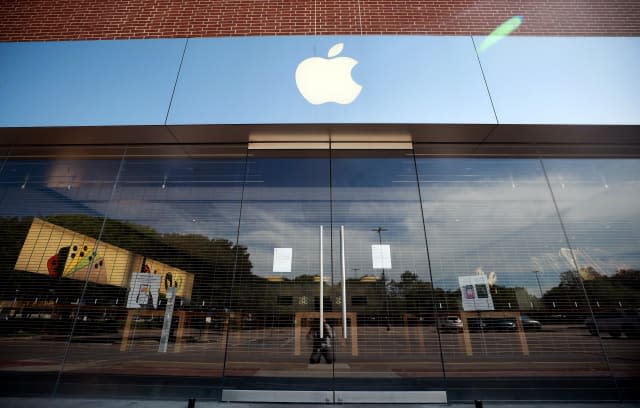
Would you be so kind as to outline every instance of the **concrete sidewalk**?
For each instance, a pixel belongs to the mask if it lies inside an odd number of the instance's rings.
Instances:
[[[62,398],[58,399],[36,398],[0,398],[0,406],[4,408],[182,408],[187,407],[187,400],[170,401],[164,400],[142,400],[76,399]],[[640,402],[629,403],[601,402],[585,403],[563,402],[549,402],[545,401],[520,403],[515,402],[511,403],[484,401],[483,408],[640,408]],[[351,408],[385,408],[398,407],[398,404],[301,404],[255,403],[232,403],[212,401],[196,401],[195,408],[275,408],[285,406],[289,408],[317,408],[321,406],[329,406],[333,405]],[[463,408],[474,408],[474,404],[452,403],[454,404],[406,404],[406,408],[433,408],[440,407]]]

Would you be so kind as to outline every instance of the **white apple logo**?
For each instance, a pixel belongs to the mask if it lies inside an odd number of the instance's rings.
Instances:
[[[298,65],[295,75],[296,84],[299,91],[306,100],[313,105],[317,105],[329,102],[334,102],[340,104],[349,104],[354,101],[362,90],[362,86],[355,82],[351,76],[352,69],[358,64],[357,60],[347,57],[334,58],[342,51],[344,44],[339,43],[332,46],[328,53],[328,59],[316,57],[305,59]]]

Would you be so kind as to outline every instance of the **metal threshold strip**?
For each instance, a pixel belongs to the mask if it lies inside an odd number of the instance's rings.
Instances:
[[[259,390],[223,389],[222,394],[222,401],[228,402],[297,403],[391,403],[423,403],[446,404],[447,400],[446,391],[324,391],[320,390],[308,391]]]

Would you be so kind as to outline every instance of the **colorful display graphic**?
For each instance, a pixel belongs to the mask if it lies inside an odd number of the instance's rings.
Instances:
[[[164,294],[169,287],[176,287],[176,295],[185,299],[190,299],[194,281],[193,275],[182,270],[163,263],[106,243],[68,229],[37,218],[34,218],[15,265],[16,270],[49,275],[52,278],[86,280],[96,283],[124,287],[128,286],[132,273],[145,273],[151,276],[157,276],[159,292]]]
[[[86,245],[75,245],[69,246],[65,246],[59,249],[57,253],[49,258],[47,262],[47,268],[50,276],[54,278],[69,277],[73,277],[83,280],[87,278],[92,282],[108,284],[107,273],[104,257],[100,256],[93,248]]]
[[[141,271],[139,272],[159,276],[161,281],[160,288],[160,293],[165,294],[168,288],[172,287],[176,288],[176,296],[190,299],[194,281],[193,275],[182,270],[149,258],[144,258],[140,256],[136,256],[133,271]]]

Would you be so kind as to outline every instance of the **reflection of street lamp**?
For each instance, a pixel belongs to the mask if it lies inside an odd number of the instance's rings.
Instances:
[[[389,307],[387,287],[386,283],[385,270],[383,267],[381,277],[383,285],[384,291],[384,300],[386,312],[387,322],[387,331],[391,330],[390,329],[390,324]],[[381,233],[388,230],[384,228],[380,226],[371,230],[378,233],[380,247],[382,244]]]
[[[536,277],[537,282],[539,287],[541,299],[542,299],[543,295],[543,293],[539,278],[539,272],[538,270],[535,270],[531,273],[534,273]]]

